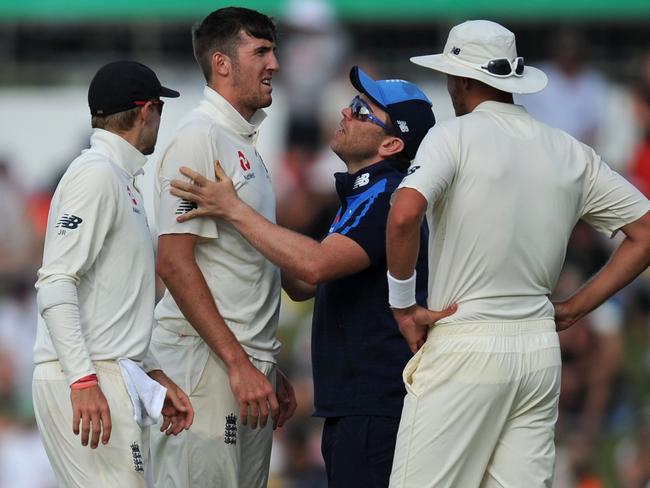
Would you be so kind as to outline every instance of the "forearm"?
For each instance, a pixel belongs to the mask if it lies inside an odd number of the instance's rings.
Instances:
[[[220,315],[209,288],[201,271],[195,262],[182,262],[176,261],[174,268],[163,273],[161,277],[185,317],[208,345],[224,362],[227,366],[231,367],[247,359],[247,355],[236,338]]]
[[[49,331],[51,340],[64,373],[70,385],[79,379],[95,372],[81,329],[80,313],[76,285],[72,279],[61,279],[47,283],[39,283],[37,298],[39,311]]]
[[[242,236],[266,258],[284,271],[302,281],[313,284],[329,278],[326,273],[327,266],[323,265],[323,255],[321,251],[321,243],[303,235],[272,223],[242,201],[238,201],[227,217],[228,221],[239,231]]]
[[[316,290],[316,286],[305,282],[283,271],[282,274],[282,287],[284,290],[293,301],[304,301],[314,297]]]
[[[570,307],[574,320],[578,320],[595,309],[607,299],[628,284],[650,265],[650,248],[648,244],[640,240],[634,241],[627,237],[616,250],[608,262],[598,273],[570,298],[566,301],[566,305]]]
[[[413,275],[417,261],[420,244],[420,236],[421,218],[415,218],[398,221],[392,218],[393,214],[392,211],[389,215],[387,227],[387,256],[388,270],[393,277],[402,280],[408,279]]]

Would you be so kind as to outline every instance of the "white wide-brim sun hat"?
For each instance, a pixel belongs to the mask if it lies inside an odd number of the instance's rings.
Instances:
[[[516,47],[515,36],[512,32],[497,23],[484,20],[473,20],[455,26],[450,30],[443,53],[409,58],[413,63],[451,75],[474,79],[505,92],[519,94],[523,94],[539,92],[547,85],[548,79],[545,73],[539,69],[524,64],[523,71],[519,77],[513,72],[509,75],[496,76],[487,70],[488,61],[507,59],[514,67],[518,56]]]

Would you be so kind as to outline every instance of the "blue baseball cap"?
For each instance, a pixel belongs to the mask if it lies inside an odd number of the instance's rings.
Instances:
[[[432,103],[417,85],[408,81],[399,79],[375,80],[368,75],[358,66],[353,66],[350,72],[350,80],[355,89],[364,94],[374,103],[388,113],[396,136],[403,140],[405,145],[404,151],[409,159],[413,159],[422,140],[429,130],[435,123],[435,117],[432,108]]]

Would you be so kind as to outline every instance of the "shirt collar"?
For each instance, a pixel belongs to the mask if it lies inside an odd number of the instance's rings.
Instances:
[[[143,173],[143,166],[147,161],[147,157],[119,135],[103,129],[94,129],[90,139],[91,149],[96,150],[105,155],[118,166],[128,173],[132,178]]]
[[[355,173],[339,172],[334,174],[336,182],[336,188],[339,195],[343,199],[347,196],[353,193],[357,193],[365,191],[368,187],[367,185],[373,182],[383,173],[399,171],[395,165],[396,163],[394,159],[386,159],[365,167]],[[367,173],[369,182],[355,188],[355,183]]]
[[[521,105],[514,104],[510,103],[499,102],[491,100],[486,100],[479,104],[472,112],[496,112],[505,114],[518,115],[527,115],[526,109]]]
[[[237,134],[254,142],[256,140],[259,127],[262,122],[266,117],[266,112],[261,109],[257,110],[253,115],[249,122],[223,97],[217,92],[208,86],[204,87],[204,100],[200,103],[216,121],[237,133]]]

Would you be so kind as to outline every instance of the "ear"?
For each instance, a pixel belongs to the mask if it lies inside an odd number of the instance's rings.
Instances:
[[[379,145],[378,152],[382,159],[386,159],[402,152],[404,148],[404,143],[402,139],[394,136],[386,136]]]
[[[212,74],[222,76],[228,76],[232,68],[232,62],[229,56],[223,53],[219,52],[214,52],[211,59],[212,61]]]

